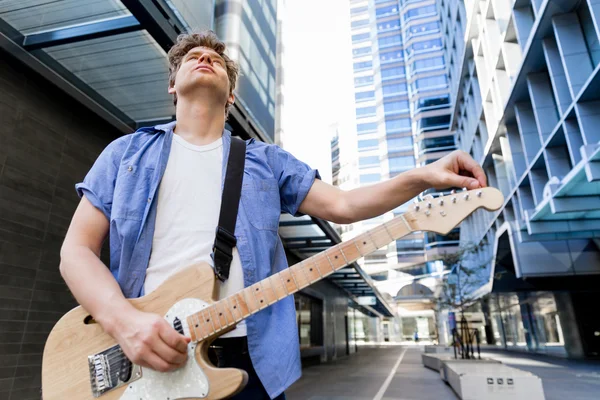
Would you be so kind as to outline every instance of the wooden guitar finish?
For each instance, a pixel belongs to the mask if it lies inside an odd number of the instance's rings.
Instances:
[[[217,301],[214,295],[215,281],[213,269],[207,264],[197,264],[185,269],[166,280],[157,290],[142,298],[130,300],[135,307],[143,311],[163,315],[176,330],[192,339],[188,347],[188,364],[174,372],[160,373],[134,365],[125,357],[117,343],[91,317],[82,307],[75,308],[60,319],[50,334],[45,347],[42,365],[42,387],[44,400],[89,400],[95,398],[106,400],[137,400],[220,399],[229,397],[242,390],[248,379],[246,372],[235,369],[220,369],[211,364],[207,356],[208,347],[215,338],[234,328],[236,323],[282,299],[300,290],[388,244],[414,231],[428,231],[446,234],[478,208],[497,210],[504,202],[502,193],[493,188],[484,188],[435,198],[428,196],[405,213],[379,226],[303,261],[250,286],[226,298]]]

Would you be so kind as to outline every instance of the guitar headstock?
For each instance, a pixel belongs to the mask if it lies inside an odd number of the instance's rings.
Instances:
[[[406,215],[409,216],[411,225],[414,230],[435,232],[441,234],[446,234],[450,231],[477,209],[482,208],[491,211],[499,209],[504,202],[504,196],[498,189],[491,187],[466,191],[465,190],[443,196],[435,197],[431,195],[426,196],[424,200],[410,206]]]

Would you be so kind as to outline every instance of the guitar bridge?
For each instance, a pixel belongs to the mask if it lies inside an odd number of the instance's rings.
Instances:
[[[97,398],[101,396],[107,392],[120,387],[141,378],[141,367],[132,363],[125,355],[118,344],[100,353],[88,356],[88,363],[89,367],[91,388],[93,396]]]

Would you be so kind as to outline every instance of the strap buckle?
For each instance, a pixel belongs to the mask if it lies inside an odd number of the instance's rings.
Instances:
[[[237,244],[237,238],[225,229],[220,226],[218,226],[216,230],[216,236],[213,248],[213,257],[215,274],[220,281],[223,282],[228,279],[229,273],[229,268],[233,259],[232,250]]]

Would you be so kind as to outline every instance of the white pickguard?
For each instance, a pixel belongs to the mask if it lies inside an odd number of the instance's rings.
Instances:
[[[190,343],[188,347],[188,359],[185,366],[174,371],[165,373],[152,370],[148,368],[143,368],[141,378],[129,384],[120,400],[172,400],[190,398],[203,398],[208,395],[209,383],[207,378],[195,359],[196,344]],[[209,305],[198,299],[183,299],[172,306],[164,317],[173,327],[173,322],[176,317],[180,318],[186,337],[190,334],[186,318]]]

